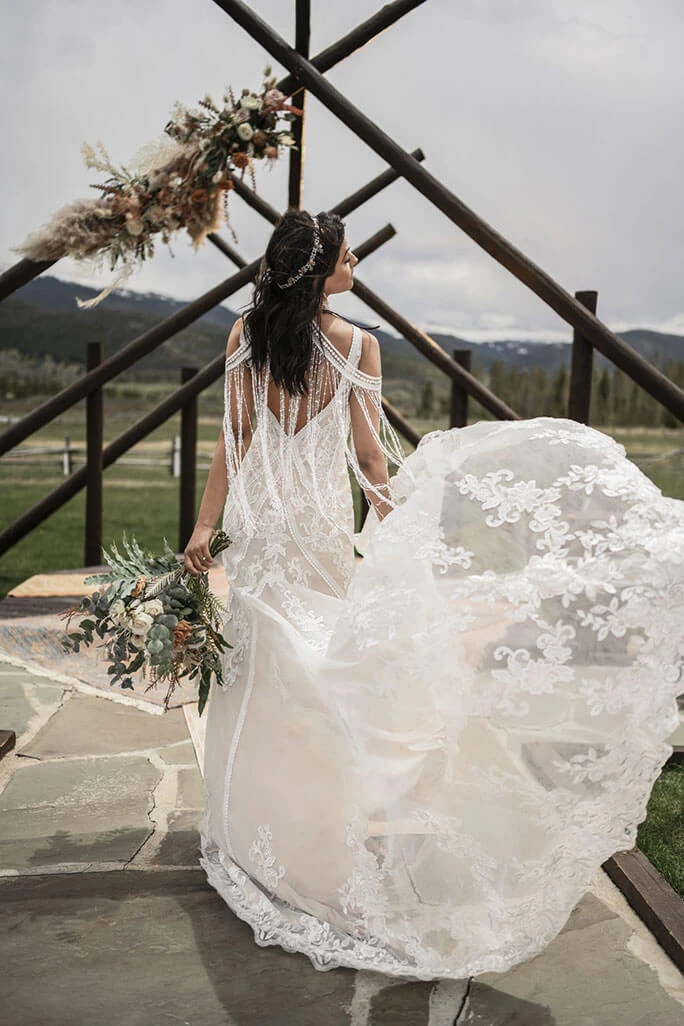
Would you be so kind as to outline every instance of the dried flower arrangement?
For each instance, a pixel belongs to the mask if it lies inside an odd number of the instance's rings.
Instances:
[[[249,172],[252,186],[256,192],[254,160],[276,161],[281,147],[295,147],[295,138],[280,121],[292,122],[303,111],[286,102],[286,96],[276,88],[276,80],[267,66],[260,94],[244,89],[237,100],[229,86],[219,108],[208,95],[198,102],[203,110],[191,110],[177,102],[164,131],[167,136],[140,149],[133,160],[134,171],[113,165],[101,141],[97,144],[100,155],[86,142],[81,149],[87,166],[109,174],[104,184],[91,185],[102,193],[97,200],[77,200],[57,211],[49,222],[13,250],[32,260],[56,260],[66,256],[90,262],[97,271],[107,259],[111,270],[124,266],[113,283],[89,301],[76,300],[80,308],[92,308],[130,277],[138,264],[153,256],[156,234],[168,245],[174,232],[186,228],[195,251],[209,234],[227,225],[237,240],[229,220],[228,203],[233,171]]]

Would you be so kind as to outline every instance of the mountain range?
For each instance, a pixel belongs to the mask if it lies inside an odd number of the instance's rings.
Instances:
[[[27,356],[50,356],[56,360],[78,364],[85,363],[85,342],[99,340],[105,342],[105,353],[110,354],[187,304],[153,293],[141,293],[123,289],[113,291],[101,305],[91,310],[80,310],[75,298],[88,299],[96,295],[95,289],[43,275],[30,282],[0,305],[0,349],[16,349]],[[238,313],[220,304],[140,362],[126,375],[145,378],[165,376],[185,365],[201,366],[222,351]],[[431,335],[450,354],[455,349],[471,349],[475,372],[488,368],[494,359],[523,368],[539,366],[552,374],[562,363],[569,364],[571,346],[570,342],[501,340],[475,343],[465,340],[456,333],[439,332]],[[383,374],[386,379],[421,381],[438,373],[410,343],[375,326],[374,321],[359,324],[373,331],[380,342],[383,356]],[[668,358],[684,362],[684,337],[638,328],[620,333],[623,340],[648,359],[661,366]],[[606,361],[597,353],[597,366]]]

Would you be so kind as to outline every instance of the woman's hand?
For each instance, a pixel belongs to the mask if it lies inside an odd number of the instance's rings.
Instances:
[[[213,561],[209,549],[209,543],[214,532],[213,528],[197,523],[190,539],[184,551],[184,568],[195,576],[199,576],[208,571]]]

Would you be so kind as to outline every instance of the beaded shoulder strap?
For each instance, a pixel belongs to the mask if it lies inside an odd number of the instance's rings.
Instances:
[[[362,334],[361,329],[354,325],[352,344],[348,356],[344,356],[327,338],[315,323],[316,330],[314,336],[316,344],[323,352],[333,367],[337,370],[354,385],[373,391],[381,392],[381,377],[369,375],[362,371],[358,367],[362,351]]]

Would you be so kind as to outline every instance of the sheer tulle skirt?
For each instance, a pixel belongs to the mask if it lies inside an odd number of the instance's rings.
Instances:
[[[208,709],[202,860],[210,881],[238,915],[253,926],[255,941],[305,953],[318,970],[343,965],[418,979],[460,977],[507,969],[539,952],[557,935],[604,859],[633,845],[654,782],[672,749],[667,740],[676,727],[684,648],[684,503],[664,497],[609,437],[571,421],[542,418],[514,423],[484,423],[427,436],[394,478],[393,495],[400,504],[378,525],[371,513],[359,543],[366,555],[342,598],[289,580],[258,596],[240,587],[240,564],[227,566],[233,589],[233,637],[241,654],[231,686],[212,695]]]

